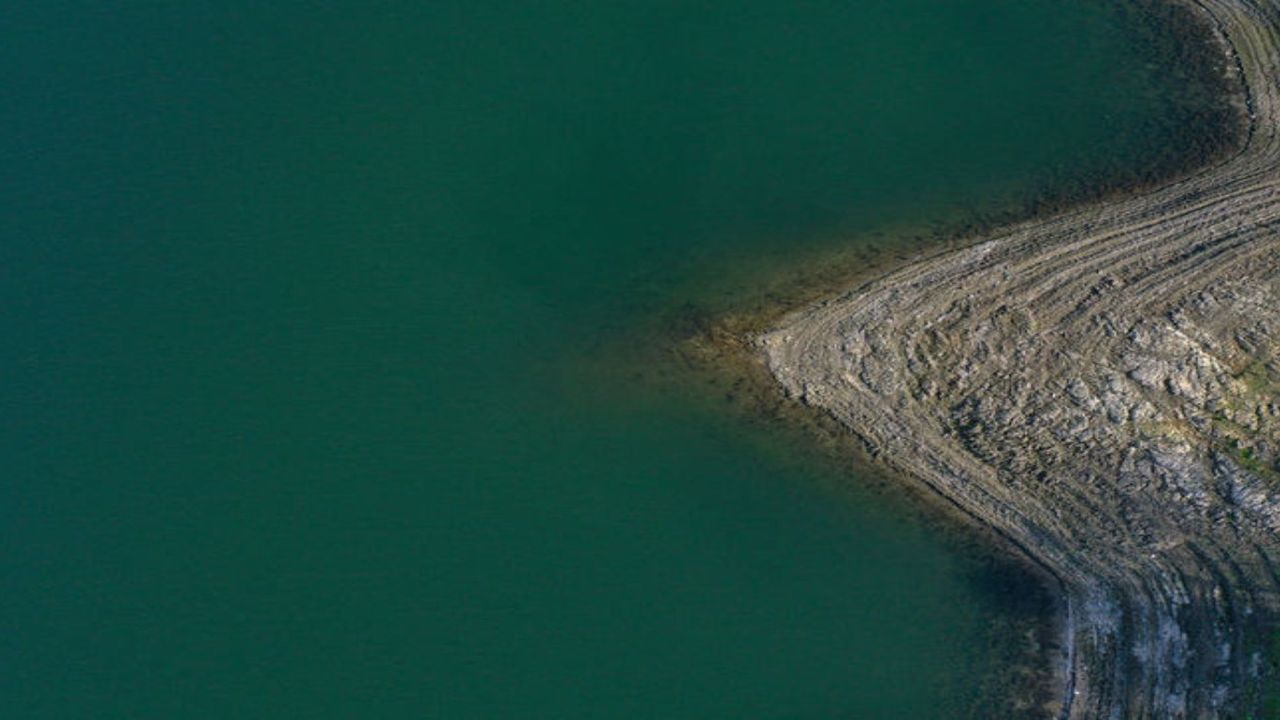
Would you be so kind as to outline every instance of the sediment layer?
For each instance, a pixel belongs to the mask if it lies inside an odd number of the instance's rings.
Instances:
[[[931,488],[1001,535],[1052,578],[1063,598],[1062,638],[1056,661],[1060,687],[1045,714],[1066,718],[1170,718],[1244,715],[1261,672],[1256,633],[1280,612],[1280,201],[1280,17],[1274,4],[1247,0],[1179,0],[1206,19],[1222,42],[1225,72],[1242,85],[1241,111],[1248,123],[1247,139],[1237,154],[1160,189],[1009,227],[967,248],[916,262],[826,302],[792,314],[758,340],[770,370],[791,396],[828,413],[860,438],[884,465]]]

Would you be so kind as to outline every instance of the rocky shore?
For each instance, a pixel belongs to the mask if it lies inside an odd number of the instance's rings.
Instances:
[[[1280,85],[1280,7],[1250,0],[1170,0],[1183,3],[1211,26],[1223,49],[1223,73],[1240,86],[1240,115],[1248,122],[1247,137],[1238,153],[1165,187],[1005,228],[972,246],[915,262],[830,300],[793,313],[756,340],[769,369],[791,397],[825,412],[858,437],[881,464],[929,488],[996,533],[1047,577],[1061,595],[1061,641],[1054,658],[1057,689],[1044,714],[1064,718],[1186,718],[1247,716],[1266,674],[1261,648],[1280,610]]]

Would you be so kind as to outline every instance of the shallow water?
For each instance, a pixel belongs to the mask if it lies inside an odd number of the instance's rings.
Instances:
[[[1187,132],[1188,100],[1103,2],[968,1],[676,3],[480,2],[181,3],[123,8],[69,0],[10,4],[0,31],[0,239],[0,516],[3,520],[0,706],[20,718],[955,717],[982,705],[981,690],[1002,673],[989,633],[1016,609],[954,544],[876,492],[834,499],[801,442],[778,441],[693,396],[582,368],[627,364],[602,349],[682,302],[719,306],[748,294],[761,266],[888,228],[1014,208],[1028,196],[1155,160]]]

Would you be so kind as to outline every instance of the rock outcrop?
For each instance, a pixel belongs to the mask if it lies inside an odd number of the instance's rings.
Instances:
[[[1057,660],[1060,690],[1047,713],[1066,718],[1190,718],[1227,716],[1241,712],[1258,677],[1257,632],[1280,611],[1280,55],[1280,12],[1268,1],[1206,0],[1187,3],[1222,39],[1225,72],[1242,85],[1241,115],[1249,124],[1246,143],[1230,158],[1155,191],[1009,227],[976,245],[916,262],[832,300],[791,315],[757,340],[770,370],[791,396],[828,413],[861,438],[883,464],[927,486],[996,531],[1053,579],[1063,598],[1062,639]]]

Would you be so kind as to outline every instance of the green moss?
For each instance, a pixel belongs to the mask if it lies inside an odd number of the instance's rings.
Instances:
[[[1233,437],[1232,442],[1231,455],[1241,467],[1255,474],[1275,480],[1280,480],[1280,475],[1256,456],[1252,448],[1241,448]]]
[[[1214,422],[1216,436],[1213,442],[1214,448],[1219,452],[1231,458],[1240,467],[1258,476],[1280,484],[1280,459],[1270,465],[1264,457],[1259,456],[1254,448],[1246,444],[1248,440],[1241,440],[1251,435],[1247,429],[1225,418],[1215,417]]]
[[[1234,376],[1243,382],[1250,393],[1255,395],[1274,396],[1280,396],[1280,379],[1276,378],[1274,373],[1261,361],[1255,361]]]

